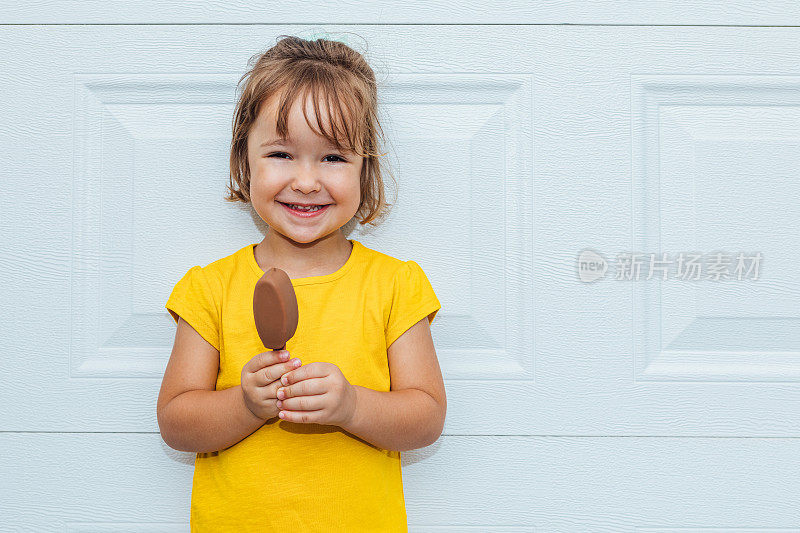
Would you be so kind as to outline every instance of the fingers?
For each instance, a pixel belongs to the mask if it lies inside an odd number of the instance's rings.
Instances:
[[[253,371],[255,372],[262,368],[288,360],[289,356],[289,352],[286,350],[272,350],[260,353],[258,358],[256,360],[258,366]]]
[[[245,370],[250,373],[256,373],[262,368],[288,360],[290,353],[286,350],[270,350],[258,354],[249,360],[245,365]]]
[[[282,400],[288,399],[300,396],[320,395],[326,393],[328,389],[323,378],[312,378],[303,380],[288,386],[281,386],[276,391],[276,395],[277,399]]]
[[[328,402],[324,394],[300,396],[277,401],[277,407],[283,411],[311,411],[323,409],[326,407]]]
[[[257,371],[255,375],[255,382],[257,386],[264,387],[269,385],[275,381],[280,379],[282,375],[300,366],[302,362],[297,358],[292,358],[291,360],[280,363],[273,364]]]

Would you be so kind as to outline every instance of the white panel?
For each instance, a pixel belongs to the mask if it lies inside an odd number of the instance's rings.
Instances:
[[[727,528],[707,527],[694,527],[690,528],[637,528],[636,533],[796,533],[800,532],[800,528],[753,528],[731,527]]]
[[[431,446],[401,454],[409,533],[569,533],[573,532],[624,533],[675,531],[682,533],[764,533],[798,533],[797,491],[794,486],[800,475],[797,439],[643,438],[558,436],[445,436]],[[124,434],[0,434],[0,445],[4,451],[0,468],[14,483],[0,483],[0,499],[3,503],[3,531],[69,532],[187,532],[192,479],[192,455],[169,449],[157,435]],[[274,493],[253,497],[281,498],[278,484]]]
[[[422,158],[397,157],[402,196],[394,217],[364,242],[420,260],[443,295],[442,328],[432,327],[444,364],[450,404],[446,434],[511,434],[581,432],[592,434],[686,434],[771,435],[794,434],[798,421],[769,407],[797,405],[793,387],[773,383],[767,388],[716,388],[713,395],[698,395],[674,382],[669,388],[641,389],[632,371],[632,284],[618,281],[586,285],[575,277],[575,252],[587,245],[609,250],[629,249],[633,222],[630,204],[630,74],[650,69],[654,43],[681,42],[685,45],[660,54],[661,70],[699,75],[709,68],[751,72],[768,64],[776,71],[794,66],[793,30],[658,28],[529,28],[524,35],[527,53],[497,44],[509,39],[505,28],[484,29],[470,38],[496,43],[492,50],[479,46],[464,56],[465,33],[445,26],[433,34],[418,28],[362,29],[374,43],[371,54],[385,89],[393,82],[419,83],[429,75],[434,83],[417,90],[417,100],[456,89],[441,80],[464,80],[487,87],[485,105],[462,103],[468,90],[455,92],[454,105],[440,105],[440,119],[462,119],[449,129],[419,118],[437,150]],[[127,318],[158,314],[178,273],[260,238],[249,212],[222,208],[227,161],[215,105],[205,104],[210,119],[207,133],[181,128],[171,150],[142,153],[171,166],[160,175],[157,167],[141,174],[131,163],[138,137],[147,138],[157,94],[161,111],[183,109],[192,121],[191,105],[220,92],[216,76],[230,76],[231,65],[244,63],[239,50],[257,50],[265,38],[259,28],[150,28],[116,27],[19,27],[3,36],[6,49],[29,42],[18,54],[10,54],[1,84],[8,101],[7,123],[20,125],[0,132],[9,163],[7,176],[20,180],[31,194],[3,196],[2,211],[27,229],[3,235],[9,261],[0,267],[8,283],[7,301],[27,303],[8,316],[15,335],[8,339],[6,402],[23,407],[3,413],[6,430],[93,431],[156,431],[155,403],[159,382],[153,360],[137,359],[133,349],[168,357],[173,330],[165,311],[163,328],[93,314],[87,307],[102,293],[86,284],[102,267],[116,273],[152,261],[158,266],[155,281],[140,273],[133,281],[162,287],[135,301],[123,291],[111,311]],[[131,226],[101,226],[100,212],[84,191],[118,160],[139,192],[152,195],[143,208],[180,189],[200,194],[196,208],[164,206],[158,234],[144,217],[138,237]],[[438,219],[424,210],[464,191],[451,176],[459,169],[470,168],[469,184],[483,194],[497,194],[478,177],[497,168],[500,161],[509,166],[500,177],[507,205],[468,209],[470,218],[442,215],[457,231],[423,233],[410,216],[431,224]],[[506,291],[508,313],[497,323],[492,315],[479,320],[505,327],[503,351],[487,356],[485,376],[454,359],[474,348],[458,335],[466,330],[463,316],[478,323],[481,299],[492,302],[492,292],[480,292],[479,279],[492,291]],[[534,81],[536,125],[533,202],[524,200],[530,191],[523,178],[533,161],[512,145],[525,140],[525,79]],[[449,246],[451,235],[480,239],[500,230],[505,244],[475,249]],[[98,226],[139,244],[139,248],[95,249]],[[199,170],[188,170],[185,135],[190,131],[206,143],[188,154],[212,153]],[[65,357],[66,346],[90,342],[93,331],[99,347],[123,346],[103,359],[90,350],[73,352],[74,364]],[[116,83],[117,94],[142,92],[150,100],[104,105]],[[95,135],[98,122],[114,134],[97,145],[75,134]],[[469,144],[470,167],[459,167],[449,152]],[[395,137],[389,139],[402,150],[425,149],[425,142]],[[97,363],[86,377],[68,377],[89,360]],[[514,365],[531,370],[536,356],[535,382],[524,380]],[[137,211],[123,202],[120,210],[128,215],[108,220],[130,221]],[[510,364],[506,379],[497,380],[498,362]],[[503,115],[504,147],[500,151],[496,129]],[[405,104],[398,100],[386,109],[399,117]],[[534,267],[526,272],[524,258],[532,245]],[[536,330],[535,343],[525,341],[525,327]],[[110,273],[104,295],[118,289]],[[411,116],[425,116],[411,101]],[[70,303],[71,280],[79,287]],[[141,55],[140,45],[159,51]],[[506,71],[490,75],[501,64]]]
[[[72,377],[162,377],[164,348],[147,341],[157,330],[163,339],[174,326],[160,306],[162,297],[185,270],[187,257],[202,265],[226,253],[225,237],[235,226],[230,205],[221,205],[201,180],[214,173],[198,172],[224,158],[225,134],[231,112],[228,95],[234,91],[236,76],[191,74],[123,75],[76,74],[76,140],[81,140],[75,154],[72,300]],[[409,234],[390,253],[401,258],[427,254],[440,258],[438,266],[420,261],[441,298],[455,303],[442,313],[437,325],[445,339],[459,339],[455,347],[439,346],[442,366],[449,379],[530,378],[532,333],[529,278],[531,270],[530,246],[524,236],[531,222],[531,78],[525,75],[496,77],[459,75],[395,75],[383,85],[383,103],[388,114],[389,139],[400,139],[395,155],[404,173],[429,191],[401,189],[403,198],[418,196],[423,202],[400,202],[396,222],[399,234]],[[478,228],[484,220],[473,215],[489,206],[502,212],[506,220],[494,227]],[[166,252],[158,236],[168,232],[176,219],[187,229]],[[451,229],[447,242],[436,242],[414,228],[441,225]],[[195,243],[207,236],[219,236],[218,244],[198,255]],[[212,230],[208,220],[229,222]],[[186,202],[185,191],[198,191]],[[470,266],[454,271],[452,264]],[[442,167],[453,170],[440,176]]]
[[[404,258],[418,257],[443,306],[434,326],[438,338],[437,354],[447,379],[531,379],[532,362],[531,279],[532,263],[530,240],[526,237],[532,222],[532,80],[529,74],[458,74],[391,74],[384,84],[382,102],[388,115],[384,130],[394,149],[392,165],[398,169],[399,196],[386,235],[403,235],[403,239],[362,239],[394,256]],[[498,222],[487,225],[484,213],[491,212]]]
[[[235,211],[222,201],[219,187],[206,187],[210,176],[222,181],[221,173],[200,170],[219,167],[225,159],[232,111],[230,96],[238,78],[235,74],[74,74],[75,99],[75,174],[73,180],[72,324],[70,377],[161,377],[164,368],[163,345],[151,341],[155,338],[168,338],[174,331],[174,324],[164,320],[163,296],[193,263],[205,264],[226,254],[230,246],[224,237],[236,231]],[[197,240],[212,237],[213,243],[198,254]],[[171,242],[166,248],[162,237],[169,235]],[[179,220],[181,232],[172,229]]]
[[[618,25],[754,25],[783,26],[800,24],[800,11],[794,0],[708,0],[701,2],[689,0],[670,0],[655,2],[632,0],[583,2],[571,1],[530,2],[525,0],[510,0],[487,2],[456,2],[445,0],[406,1],[402,3],[389,3],[372,0],[313,2],[294,0],[259,2],[252,0],[227,0],[223,2],[210,2],[141,0],[134,2],[107,2],[100,0],[74,0],[43,3],[26,0],[18,3],[5,0],[0,24],[233,24],[318,24],[319,31],[330,28],[319,23],[334,24],[593,24]]]
[[[635,251],[655,253],[669,263],[668,281],[634,283],[637,380],[732,381],[800,381],[800,313],[800,291],[793,289],[797,261],[787,243],[799,241],[800,229],[796,176],[800,163],[800,76],[632,75],[631,84],[634,180]],[[677,260],[681,251],[703,255],[699,270],[687,280],[677,277]],[[715,257],[722,260],[720,270],[711,270]]]

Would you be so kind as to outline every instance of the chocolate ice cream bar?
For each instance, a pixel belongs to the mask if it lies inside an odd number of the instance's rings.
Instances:
[[[288,274],[281,269],[273,267],[265,272],[256,284],[253,297],[253,310],[256,328],[260,338],[265,347],[275,350],[284,350],[287,342],[295,333],[298,322],[298,307],[295,292]]]

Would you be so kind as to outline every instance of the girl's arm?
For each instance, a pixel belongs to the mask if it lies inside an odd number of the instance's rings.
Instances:
[[[234,445],[264,425],[265,421],[253,414],[244,402],[241,385],[237,385],[220,391],[200,390],[193,390],[185,392],[172,399],[159,415],[159,423],[163,440],[172,448],[181,451],[200,453],[218,451]]]
[[[164,374],[157,404],[157,420],[163,440],[173,449],[198,453],[217,451],[236,444],[264,424],[265,420],[254,415],[244,402],[241,385],[217,391],[215,387],[219,366],[219,351],[206,341],[196,330],[179,316],[173,349]]]
[[[350,422],[342,426],[343,429],[374,445],[387,450],[405,451],[425,447],[436,441],[441,434],[446,408],[424,391],[413,388],[409,389],[386,391],[379,391],[356,385],[352,385],[356,390],[357,397],[355,413]]]
[[[389,450],[405,451],[428,446],[438,439],[443,429],[447,405],[444,385],[429,327],[429,318],[425,317],[401,335],[388,349],[388,356],[392,391],[378,391],[353,384],[356,394],[356,407],[352,417],[342,428],[376,446]]]

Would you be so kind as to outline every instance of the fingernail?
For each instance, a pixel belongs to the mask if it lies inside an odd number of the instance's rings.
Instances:
[[[288,379],[285,375],[281,377],[281,381],[283,383],[281,384],[288,385]]]
[[[282,351],[280,355],[280,358],[283,360],[287,360],[289,356],[289,353],[286,351]]]
[[[299,367],[301,363],[302,362],[298,359],[295,359],[292,364],[293,364],[294,367]]]

